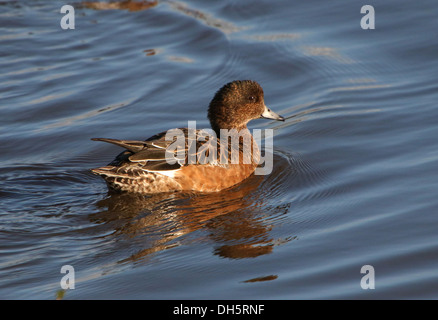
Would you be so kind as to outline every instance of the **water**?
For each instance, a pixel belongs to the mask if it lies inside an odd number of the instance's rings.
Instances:
[[[438,144],[437,23],[438,8],[434,1],[374,1],[376,30],[362,30],[360,8],[367,3],[359,1],[252,1],[207,1],[186,0],[136,4],[123,3],[101,4],[75,2],[75,30],[62,30],[60,26],[62,1],[0,1],[0,298],[7,299],[387,299],[438,298],[438,238],[437,231]],[[268,176],[254,176],[233,189],[214,194],[182,194],[141,197],[133,195],[109,195],[102,179],[91,174],[88,169],[107,164],[121,149],[89,140],[93,137],[143,139],[169,128],[186,126],[188,120],[196,120],[198,128],[207,127],[206,108],[216,89],[234,79],[254,79],[264,87],[266,104],[288,119],[283,123],[258,120],[251,122],[250,129],[274,128],[274,171]],[[375,290],[362,290],[360,269],[366,264],[375,267]],[[61,290],[61,269],[65,264],[75,267],[75,289]]]

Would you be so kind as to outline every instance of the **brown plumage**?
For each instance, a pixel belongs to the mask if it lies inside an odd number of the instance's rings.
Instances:
[[[111,143],[127,149],[106,166],[91,170],[92,172],[103,177],[107,183],[110,189],[124,191],[142,193],[153,193],[188,190],[192,191],[209,192],[219,191],[232,186],[242,181],[251,175],[257,166],[260,156],[258,148],[247,128],[247,123],[252,119],[265,118],[284,121],[284,118],[276,114],[266,107],[264,101],[263,90],[257,82],[249,80],[231,82],[222,87],[215,95],[209,105],[208,116],[213,131],[203,130],[190,130],[186,128],[174,129],[155,135],[144,141],[118,140],[114,139],[96,138],[91,140]],[[231,141],[235,138],[238,143],[234,144],[220,140],[222,128],[228,130]],[[221,154],[221,141],[223,150]]]

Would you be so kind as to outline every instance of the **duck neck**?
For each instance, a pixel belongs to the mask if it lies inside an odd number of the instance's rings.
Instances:
[[[234,149],[240,154],[239,164],[248,164],[257,165],[260,159],[260,152],[256,142],[253,137],[246,125],[239,128],[225,129],[220,129],[217,134],[218,144],[220,140],[220,148],[224,148],[228,149],[229,153],[228,155],[230,156]]]

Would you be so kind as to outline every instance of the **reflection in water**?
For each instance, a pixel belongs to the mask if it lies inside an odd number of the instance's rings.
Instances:
[[[245,283],[257,282],[268,281],[274,280],[278,278],[278,276],[276,275],[270,275],[266,276],[254,278],[248,280],[242,281]]]
[[[89,2],[87,1],[82,3],[86,8],[98,10],[113,10],[117,9],[120,10],[139,11],[148,9],[157,5],[159,1],[139,1],[123,0],[125,1],[103,2],[95,2],[97,1]]]
[[[338,49],[330,47],[319,47],[307,46],[303,46],[302,49],[305,54],[311,56],[320,56],[327,57],[333,59],[338,62],[348,64],[350,64],[354,62],[354,60],[350,58],[339,53]]]
[[[272,207],[263,204],[271,192],[277,192],[283,182],[284,172],[291,172],[290,163],[281,157],[275,157],[281,160],[275,167],[271,175],[265,176],[252,176],[236,187],[216,193],[167,193],[148,195],[142,195],[123,193],[110,193],[108,198],[99,201],[97,205],[104,210],[89,217],[93,222],[105,224],[114,230],[112,236],[119,236],[130,237],[129,241],[137,243],[141,250],[120,262],[136,261],[145,257],[152,253],[178,246],[182,237],[199,230],[198,241],[204,241],[203,237],[216,243],[214,254],[223,257],[236,259],[241,258],[251,258],[270,253],[275,246],[294,238],[283,240],[275,239],[270,233],[273,226],[270,221],[273,217],[282,215],[290,209],[281,205]]]
[[[214,17],[197,9],[194,9],[187,6],[187,4],[177,1],[168,1],[167,3],[175,10],[185,15],[195,19],[203,23],[204,23],[210,27],[216,28],[226,34],[229,34],[241,31],[245,29],[245,27],[238,26],[228,21]]]
[[[227,34],[241,31],[245,29],[244,27],[239,27],[227,21],[223,20],[189,7],[184,3],[177,1],[166,1],[165,3],[169,5],[173,9],[185,15],[195,19],[211,27],[216,28]],[[82,2],[83,6],[88,9],[99,10],[128,10],[132,12],[146,10],[154,7],[158,5],[158,0],[148,0],[139,1],[125,0],[123,1],[111,1],[107,2],[87,1]]]

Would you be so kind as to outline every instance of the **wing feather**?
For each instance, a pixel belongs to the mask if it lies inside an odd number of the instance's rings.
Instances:
[[[220,143],[219,139],[201,138],[206,136],[205,131],[199,130],[195,134],[191,134],[187,128],[179,128],[185,137],[183,144],[176,150],[168,150],[169,146],[177,140],[175,136],[173,140],[166,140],[166,135],[167,131],[155,135],[144,141],[130,140],[122,140],[103,138],[93,138],[92,140],[110,143],[127,149],[121,153],[106,167],[96,169],[94,172],[98,174],[107,174],[111,171],[116,171],[120,172],[121,167],[139,170],[159,172],[163,170],[163,174],[168,173],[173,170],[177,170],[186,165],[218,165],[223,166],[219,163]],[[210,156],[212,152],[216,152],[216,160],[212,162],[208,162],[205,158]],[[167,159],[171,154],[167,150],[173,152],[173,158]],[[230,152],[226,156],[230,157]]]

